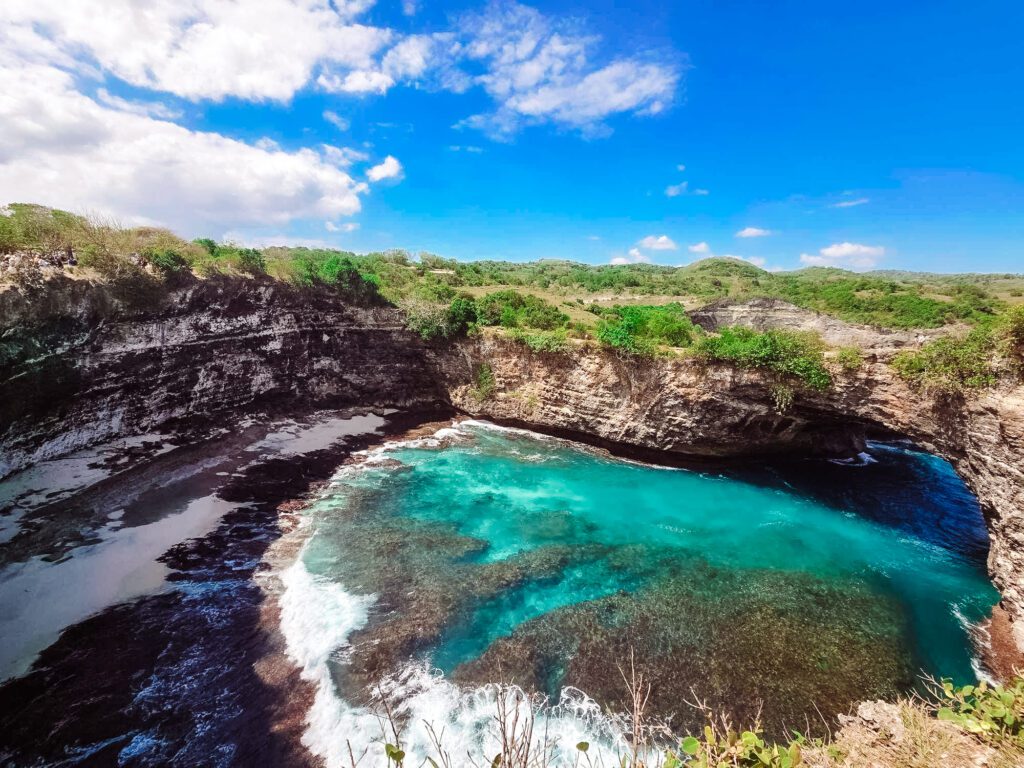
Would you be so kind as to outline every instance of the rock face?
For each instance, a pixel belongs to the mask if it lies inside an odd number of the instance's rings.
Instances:
[[[991,536],[989,570],[1012,619],[1017,646],[1024,651],[1024,387],[994,389],[965,401],[942,401],[910,389],[878,355],[852,373],[836,372],[834,387],[824,392],[797,391],[792,406],[779,414],[772,393],[773,381],[760,372],[707,365],[689,358],[637,360],[584,344],[570,354],[536,354],[506,337],[484,335],[467,340],[440,363],[447,372],[453,404],[469,414],[583,438],[611,446],[627,446],[639,452],[662,452],[691,457],[739,456],[782,451],[855,452],[869,434],[882,431],[909,437],[930,451],[950,461],[981,502]],[[482,363],[490,365],[497,386],[494,395],[480,401],[471,382]]]
[[[937,330],[907,331],[886,330],[846,323],[830,316],[804,309],[779,299],[769,298],[761,298],[748,301],[725,299],[714,302],[691,313],[691,319],[706,331],[717,331],[720,327],[741,325],[761,331],[772,329],[811,331],[818,333],[826,343],[836,346],[856,346],[866,349],[891,349],[916,344],[938,334]]]
[[[448,399],[430,373],[419,338],[405,330],[401,314],[391,307],[352,305],[329,290],[298,290],[269,280],[192,280],[147,307],[131,310],[101,287],[66,279],[41,297],[20,297],[12,290],[0,297],[0,477],[25,466],[108,438],[150,431],[170,421],[238,414],[266,406],[295,408],[334,405],[428,406]]]

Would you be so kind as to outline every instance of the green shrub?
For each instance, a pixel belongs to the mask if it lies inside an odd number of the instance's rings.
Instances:
[[[1019,366],[1024,362],[1024,305],[1018,305],[1009,310],[1004,317],[1001,332],[1006,348],[1007,355],[1013,362]]]
[[[710,362],[728,362],[741,367],[764,369],[781,375],[794,377],[813,389],[823,390],[830,386],[831,378],[825,365],[821,340],[810,334],[779,330],[759,332],[743,327],[727,327],[721,329],[719,335],[705,337],[698,342],[696,349],[698,355]]]
[[[997,378],[992,358],[995,347],[993,331],[987,327],[978,327],[965,335],[941,337],[925,344],[921,349],[900,351],[893,359],[892,364],[898,375],[916,387],[936,393],[953,394],[993,386]]]
[[[851,346],[845,346],[837,349],[835,353],[835,360],[843,370],[851,372],[860,369],[863,364],[863,352],[859,347]]]
[[[662,306],[620,306],[603,312],[603,318],[599,322],[596,333],[598,340],[608,345],[635,354],[645,355],[653,353],[658,345],[686,347],[691,345],[697,331],[682,306],[676,302]]]
[[[984,682],[955,688],[950,680],[943,680],[931,687],[938,700],[937,718],[954,723],[983,740],[997,744],[1008,743],[1024,749],[1024,678],[1019,677],[1006,686],[991,686]]]
[[[691,735],[681,739],[677,750],[669,750],[662,764],[664,768],[796,768],[804,764],[801,747],[802,739],[798,739],[786,744],[767,743],[764,739],[761,731],[757,729],[738,732],[731,729],[717,729],[708,724],[700,737]]]
[[[482,402],[492,397],[496,389],[496,384],[492,368],[488,362],[482,362],[476,368],[474,374],[474,384],[471,390],[471,394],[477,401]]]
[[[407,327],[420,335],[425,340],[449,339],[466,333],[476,321],[476,306],[472,299],[467,297],[456,297],[448,306],[414,299],[403,301],[400,305],[405,312]]]
[[[543,299],[530,294],[522,294],[514,290],[503,290],[485,296],[476,300],[476,308],[477,320],[481,325],[494,326],[500,325],[509,328],[531,328],[541,330],[552,330],[566,326],[569,318],[556,307]]]
[[[530,331],[516,328],[510,331],[510,336],[515,340],[525,345],[534,352],[549,353],[559,353],[567,351],[569,347],[566,329],[560,329],[549,331]]]

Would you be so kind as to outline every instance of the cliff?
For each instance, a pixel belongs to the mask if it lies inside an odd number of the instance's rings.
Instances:
[[[301,409],[346,405],[421,407],[452,404],[466,413],[585,439],[656,458],[739,456],[778,451],[851,454],[873,430],[906,436],[950,461],[981,502],[991,535],[989,569],[1012,619],[1017,647],[1024,647],[1024,386],[991,389],[963,401],[938,400],[908,388],[885,362],[894,349],[913,340],[900,336],[870,337],[870,329],[855,329],[871,352],[857,372],[837,372],[835,386],[824,392],[798,391],[792,404],[780,414],[769,381],[760,372],[707,365],[686,357],[639,359],[582,344],[567,354],[536,354],[513,340],[490,333],[439,346],[427,345],[404,328],[401,312],[387,305],[352,301],[329,289],[297,289],[265,279],[189,280],[157,298],[127,301],[102,287],[66,278],[52,282],[43,296],[26,297],[11,290],[0,293],[0,475],[102,440],[210,418],[230,419],[262,409]],[[768,307],[720,309],[729,321],[801,327],[800,311]],[[484,362],[492,368],[497,391],[481,400],[474,391],[475,376]],[[848,332],[831,320],[822,320],[838,338]]]
[[[339,405],[424,406],[446,402],[447,397],[431,374],[419,338],[405,330],[401,313],[390,306],[354,303],[328,289],[298,289],[266,279],[188,280],[166,295],[124,298],[103,286],[66,278],[51,282],[45,295],[26,297],[11,289],[0,294],[0,477],[38,461],[121,435],[145,433],[172,422],[240,415],[268,407],[297,409]]]

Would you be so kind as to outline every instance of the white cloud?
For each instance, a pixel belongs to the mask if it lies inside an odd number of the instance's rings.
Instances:
[[[339,147],[327,144],[320,145],[322,152],[327,159],[334,164],[343,167],[347,167],[355,163],[363,162],[369,159],[369,154],[349,147]]]
[[[498,104],[496,112],[475,115],[460,124],[485,130],[495,137],[506,137],[525,125],[550,122],[597,135],[609,130],[603,121],[612,115],[624,113],[651,115],[663,111],[672,100],[679,77],[678,67],[672,63],[655,63],[651,57],[619,58],[600,65],[591,60],[599,38],[583,33],[577,21],[554,19],[524,5],[509,1],[492,3],[484,13],[466,15],[458,26],[463,43],[460,54],[483,65],[485,72],[474,78]]]
[[[338,218],[360,211],[360,195],[368,188],[350,177],[328,153],[307,149],[284,151],[271,144],[254,145],[209,132],[192,131],[171,122],[102,105],[77,91],[71,74],[40,64],[6,65],[0,57],[0,118],[0,200],[26,200],[118,217],[129,223],[158,223],[174,227],[189,235],[211,232],[211,226],[281,225],[302,217]]]
[[[638,243],[639,246],[646,249],[659,251],[664,250],[676,250],[678,246],[673,240],[666,235],[654,236],[656,235],[650,235],[641,239]]]
[[[740,238],[754,238],[765,237],[774,234],[772,230],[771,230],[748,226],[735,233],[735,237]]]
[[[219,239],[222,241],[244,247],[258,248],[279,247],[334,248],[333,244],[325,240],[316,238],[305,238],[282,234],[265,235],[255,233],[249,230],[240,229],[225,232]]]
[[[324,223],[326,231],[333,232],[340,232],[351,233],[359,228],[359,224],[356,222],[346,222],[339,224],[337,224],[331,221],[327,221]]]
[[[171,120],[180,118],[183,114],[181,110],[175,109],[159,102],[147,102],[131,101],[112,95],[105,87],[97,90],[97,100],[101,103],[114,109],[139,115]]]
[[[449,149],[454,152],[464,152],[474,154],[479,154],[484,152],[483,148],[475,145],[450,145]]]
[[[374,166],[367,170],[366,175],[369,181],[374,182],[378,182],[387,179],[397,179],[401,177],[403,173],[403,168],[401,164],[395,157],[389,155],[379,164]]]
[[[15,29],[8,37],[20,37],[22,53],[29,47],[38,52],[49,46],[48,57],[57,64],[60,57],[84,60],[134,86],[171,93],[192,100],[221,100],[229,96],[253,100],[286,100],[307,83],[320,64],[353,68],[369,66],[374,55],[392,40],[392,31],[350,23],[371,5],[370,0],[331,3],[326,0],[148,0],[143,4],[130,0],[106,0],[100,3],[68,2],[64,0],[5,0],[0,16],[3,26]]]
[[[593,241],[600,241],[602,238],[600,236],[594,235],[591,235],[587,236],[587,239]]]
[[[666,187],[665,192],[666,196],[671,197],[675,197],[684,195],[705,196],[709,194],[709,191],[705,189],[695,189],[690,192],[688,180]]]
[[[650,263],[651,259],[638,248],[634,247],[629,250],[626,257],[618,256],[611,259],[611,264],[616,265],[623,265],[637,263]]]
[[[678,166],[677,164],[677,169],[679,172],[683,172],[686,170],[686,166],[683,164],[679,164]]]
[[[696,244],[690,245],[688,247],[689,252],[697,254],[707,254],[711,252],[710,245],[706,242],[703,241]]]
[[[325,110],[322,115],[324,120],[333,125],[340,131],[345,132],[349,130],[350,126],[350,121],[331,110]]]
[[[131,85],[196,101],[232,98],[254,101],[287,101],[312,82],[324,91],[367,96],[382,94],[400,83],[461,93],[478,85],[495,101],[494,109],[461,120],[460,125],[481,128],[496,137],[507,137],[527,124],[556,124],[594,137],[610,131],[606,119],[618,114],[653,115],[663,111],[672,102],[685,60],[645,51],[597,58],[601,39],[585,32],[579,19],[546,15],[511,0],[496,0],[482,12],[461,17],[450,31],[403,35],[394,30],[358,23],[375,0],[106,0],[100,4],[62,0],[6,0],[0,4],[0,51],[23,62],[48,63],[96,80],[111,76]],[[409,16],[417,12],[417,0],[403,0],[403,11]],[[150,117],[171,117],[150,111]]]
[[[869,198],[863,197],[853,199],[840,201],[830,205],[829,207],[836,208],[847,208],[854,207],[866,204],[870,202]]]
[[[383,72],[371,70],[356,70],[341,75],[325,72],[318,77],[317,84],[328,92],[354,94],[358,95],[367,94],[383,94],[395,84],[395,80]]]
[[[834,244],[820,249],[818,254],[801,254],[800,259],[801,263],[810,266],[841,267],[848,267],[869,269],[875,266],[885,254],[885,248],[881,246],[871,246],[847,242]]]

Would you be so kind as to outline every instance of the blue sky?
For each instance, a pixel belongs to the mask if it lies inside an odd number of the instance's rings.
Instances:
[[[0,110],[0,198],[41,202],[248,243],[309,242],[363,251],[396,247],[460,258],[566,258],[595,263],[642,261],[679,265],[710,254],[739,256],[774,269],[812,264],[947,271],[1024,271],[1024,5],[1016,2],[723,2],[453,3],[302,0],[153,0],[145,14],[118,0],[90,10],[54,0],[12,0],[0,10]]]

